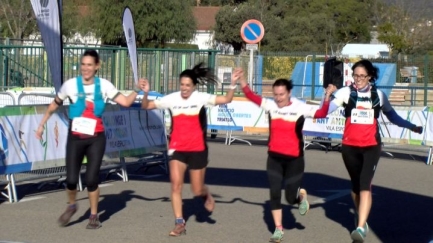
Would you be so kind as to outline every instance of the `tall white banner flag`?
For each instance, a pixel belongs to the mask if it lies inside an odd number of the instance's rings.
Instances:
[[[59,90],[63,82],[63,47],[61,31],[60,4],[59,6],[58,0],[31,0],[32,7],[36,17],[38,26],[41,34],[47,55],[50,70],[53,83],[56,91]]]
[[[131,11],[127,6],[124,10],[122,22],[123,22],[123,28],[127,44],[130,59],[133,72],[134,80],[134,81],[137,85],[138,82],[138,78],[137,57],[137,53],[136,44],[135,31],[134,24]]]

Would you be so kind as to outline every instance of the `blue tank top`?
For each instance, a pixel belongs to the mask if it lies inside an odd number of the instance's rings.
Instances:
[[[76,80],[77,82],[77,87],[78,91],[77,100],[75,103],[69,105],[69,115],[70,119],[81,116],[85,108],[85,99],[86,95],[84,91],[84,88],[81,76],[77,76]],[[95,88],[94,93],[94,113],[96,117],[101,117],[103,112],[105,108],[105,104],[104,100],[102,96],[100,81],[99,77],[94,76],[94,81]]]

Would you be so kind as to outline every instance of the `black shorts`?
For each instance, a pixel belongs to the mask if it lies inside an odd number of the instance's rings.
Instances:
[[[205,168],[208,164],[208,151],[207,149],[203,151],[186,152],[182,151],[174,151],[174,153],[170,156],[170,160],[177,160],[186,164],[189,168],[190,169],[201,169]]]

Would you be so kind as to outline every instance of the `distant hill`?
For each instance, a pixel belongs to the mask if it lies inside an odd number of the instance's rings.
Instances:
[[[412,14],[419,17],[420,13],[421,14],[432,19],[433,19],[433,0],[379,0],[386,4],[391,5],[397,4],[398,6],[402,5],[405,6],[408,11]]]

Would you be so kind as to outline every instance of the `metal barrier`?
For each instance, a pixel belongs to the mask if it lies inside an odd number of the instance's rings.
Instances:
[[[428,156],[426,164],[428,165],[432,165],[433,163],[433,147],[430,147],[428,152]]]
[[[0,175],[0,195],[6,198],[9,202],[13,202],[13,193],[12,188],[10,182],[10,176],[12,175],[6,174],[4,175]],[[15,97],[11,94],[7,92],[0,92],[0,107],[8,106],[11,105],[15,105]]]
[[[45,104],[49,104],[53,101],[56,96],[56,94],[41,93],[26,93],[22,92],[18,97],[18,105],[28,105]],[[65,105],[69,105],[69,101],[70,100],[66,99],[63,104]]]
[[[168,160],[167,151],[157,151],[131,157],[123,157],[112,159],[105,156],[100,169],[102,171],[108,171],[107,176],[114,174],[120,177],[125,183],[129,180],[126,168],[127,165],[136,164],[140,165],[139,169],[147,170],[149,167],[158,166],[164,171],[164,174],[168,174]],[[64,182],[66,174],[66,166],[59,166],[57,167],[47,168],[34,170],[22,173],[16,173],[12,174],[0,175],[0,185],[5,186],[4,189],[0,190],[2,196],[6,197],[10,203],[17,202],[18,198],[16,186],[16,183],[40,179],[58,177],[58,179],[54,182],[60,185]],[[17,102],[15,102],[14,96],[8,93],[3,94],[12,98],[8,100],[10,105],[38,105],[51,103],[55,97],[55,94],[47,93],[23,93],[17,95]],[[81,177],[79,177],[78,189],[81,191],[83,188]],[[84,163],[81,170],[81,174],[86,172],[86,164]],[[38,187],[39,190],[49,182],[43,182]],[[65,104],[69,104],[69,100],[65,100]],[[141,103],[140,98],[135,101]],[[0,93],[0,96],[4,93]]]
[[[37,170],[33,170],[28,172],[11,174],[10,177],[9,186],[11,189],[12,193],[10,202],[18,202],[18,194],[16,188],[16,183],[21,182],[29,181],[38,179],[58,177],[60,178],[56,181],[59,185],[64,182],[64,177],[66,174],[66,168],[63,166],[59,167],[56,167],[44,169]],[[79,176],[78,189],[80,191],[84,190],[83,189],[81,178]],[[38,187],[39,190],[48,183],[43,181]],[[82,167],[81,174],[85,171]]]
[[[0,188],[0,195],[4,196],[11,204],[13,201],[13,192],[11,186],[10,179],[10,175],[8,174],[4,175],[0,175],[0,186],[4,188]],[[6,190],[6,194],[5,192]]]
[[[16,103],[15,98],[11,93],[7,92],[0,92],[0,107],[8,106],[9,105],[15,105]]]
[[[61,182],[63,177],[66,175],[66,168],[63,166],[57,167],[35,170],[23,173],[18,173],[7,175],[5,175],[6,180],[1,180],[0,176],[0,183],[2,182],[6,184],[5,190],[9,191],[7,195],[3,193],[1,194],[8,198],[10,203],[18,201],[18,197],[16,187],[16,183],[38,179],[55,177],[59,177],[58,182]],[[17,98],[18,102],[15,102],[15,97],[9,93],[5,92],[0,93],[0,102],[2,102],[6,99],[1,99],[2,96],[11,97],[12,101],[8,100],[9,101],[7,105],[14,105],[16,104],[21,105],[50,104],[55,97],[55,94],[39,93],[21,93]],[[83,190],[82,189],[81,177],[78,186],[79,190]],[[38,188],[40,189],[47,183],[42,183]],[[5,102],[0,104],[4,104]]]

